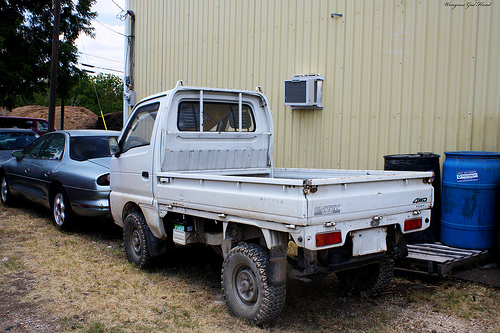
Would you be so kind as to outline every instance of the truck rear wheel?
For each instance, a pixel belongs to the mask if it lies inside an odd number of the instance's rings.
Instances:
[[[132,212],[125,218],[123,231],[124,237],[124,245],[126,254],[129,261],[140,268],[146,268],[150,266],[152,259],[149,249],[147,235],[148,237],[148,229],[144,216],[139,212]]]
[[[256,244],[243,244],[232,249],[225,258],[222,269],[222,286],[226,302],[232,312],[237,316],[257,325],[273,320],[280,314],[284,306],[286,293],[286,285],[284,284],[275,286],[268,284],[267,267],[269,260],[269,251],[265,248]]]
[[[375,295],[381,292],[390,285],[394,274],[394,259],[384,259],[383,261],[365,266],[338,272],[336,274],[339,281],[356,291],[362,293],[369,295]]]

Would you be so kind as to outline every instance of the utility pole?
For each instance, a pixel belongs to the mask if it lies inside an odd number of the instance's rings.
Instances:
[[[49,132],[54,131],[55,114],[56,98],[57,77],[58,59],[59,34],[60,16],[60,0],[54,0],[54,22],[52,44],[51,72],[50,79],[50,86],[49,109],[48,116],[49,128]]]

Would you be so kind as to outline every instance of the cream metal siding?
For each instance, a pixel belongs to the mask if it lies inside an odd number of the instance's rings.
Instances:
[[[275,130],[274,163],[279,167],[383,169],[383,155],[429,151],[442,155],[445,150],[479,150],[500,151],[500,0],[480,4],[468,1],[311,0],[129,0],[130,9],[136,14],[133,82],[137,100],[148,95],[174,87],[178,79],[189,85],[251,89],[260,86],[269,99],[274,114]],[[323,110],[294,110],[283,105],[283,81],[295,75],[317,73],[325,77],[323,88]]]

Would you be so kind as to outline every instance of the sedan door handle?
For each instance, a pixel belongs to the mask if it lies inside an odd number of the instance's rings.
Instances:
[[[49,177],[51,173],[48,171],[47,170],[44,174],[44,176]]]
[[[30,170],[30,168],[28,168],[24,170],[24,173],[28,173]]]
[[[145,178],[149,178],[149,173],[147,171],[143,171],[142,173],[142,177]]]

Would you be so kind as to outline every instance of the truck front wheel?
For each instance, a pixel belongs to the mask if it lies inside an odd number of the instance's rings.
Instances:
[[[369,295],[375,295],[381,292],[390,285],[394,274],[394,259],[384,259],[383,261],[365,266],[338,272],[336,274],[339,281],[356,291]]]
[[[237,316],[257,325],[273,320],[281,313],[285,303],[286,287],[285,283],[278,285],[269,285],[268,280],[267,265],[269,261],[269,251],[265,248],[256,244],[243,244],[232,249],[225,258],[222,269],[222,286],[226,302],[232,312]]]
[[[151,263],[152,257],[150,253],[147,239],[148,233],[147,225],[144,216],[139,212],[132,212],[125,218],[123,231],[124,237],[124,245],[126,254],[129,261],[140,268],[147,268]]]

